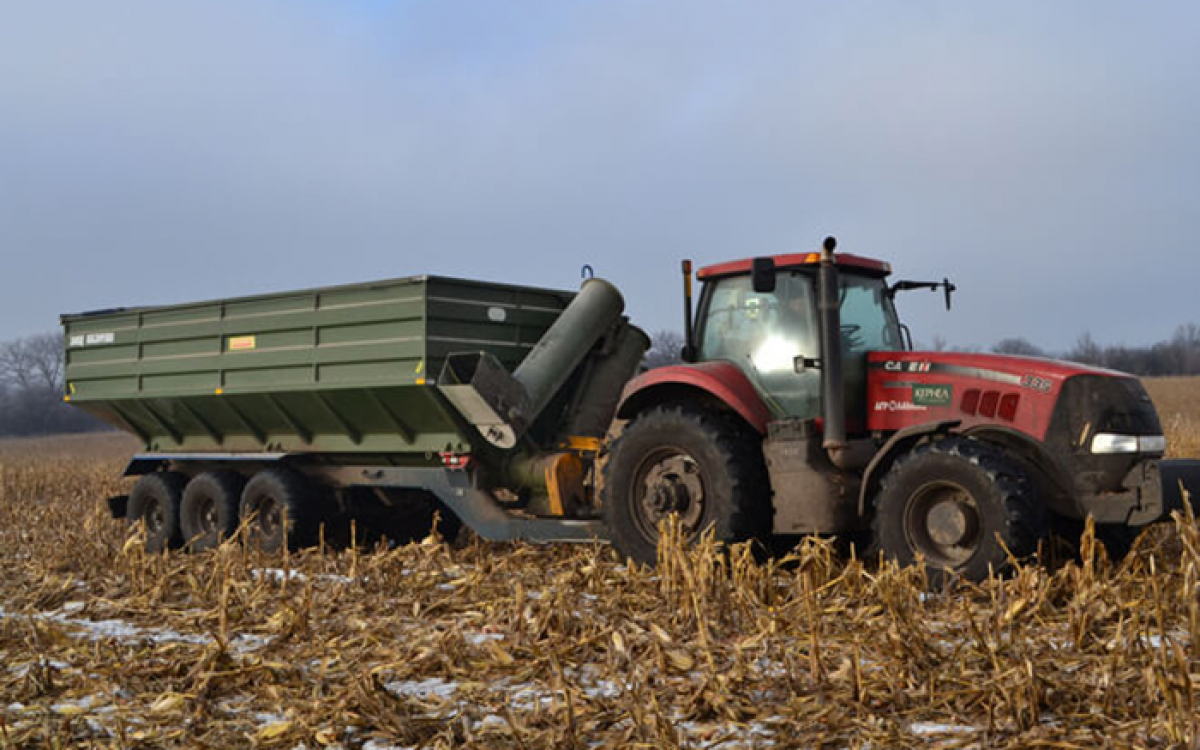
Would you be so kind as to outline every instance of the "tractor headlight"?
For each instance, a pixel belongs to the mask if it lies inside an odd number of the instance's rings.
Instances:
[[[1098,433],[1093,438],[1091,444],[1091,453],[1096,454],[1130,454],[1134,453],[1155,454],[1164,454],[1167,446],[1165,436],[1161,435],[1138,436],[1107,433]]]

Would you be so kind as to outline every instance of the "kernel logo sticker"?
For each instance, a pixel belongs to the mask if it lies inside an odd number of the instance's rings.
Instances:
[[[239,351],[252,350],[256,348],[256,336],[244,336],[232,337],[228,339],[228,351]]]
[[[71,335],[69,342],[69,347],[73,348],[89,346],[114,344],[115,340],[115,334],[110,332],[81,335]]]
[[[949,406],[952,402],[952,385],[913,385],[913,403],[922,406]]]

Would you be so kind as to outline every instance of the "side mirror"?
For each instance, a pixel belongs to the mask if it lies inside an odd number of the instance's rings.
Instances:
[[[776,268],[773,258],[767,257],[753,258],[752,265],[752,288],[755,293],[770,293],[776,290]]]
[[[950,282],[948,278],[944,278],[943,283],[945,298],[945,304],[948,312],[951,308],[951,295],[956,289],[956,285]]]

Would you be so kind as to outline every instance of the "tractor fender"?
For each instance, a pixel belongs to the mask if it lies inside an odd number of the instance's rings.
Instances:
[[[881,480],[898,456],[926,437],[937,434],[948,434],[961,424],[961,420],[947,420],[911,426],[900,430],[891,436],[869,462],[864,472],[859,492],[858,513],[860,517],[866,514],[868,500],[878,489]]]
[[[668,402],[698,402],[731,409],[760,434],[766,434],[767,424],[771,419],[770,412],[752,383],[736,365],[728,362],[715,361],[696,364],[668,366],[654,369],[640,375],[627,384],[617,411],[617,418],[630,419],[646,409]]]

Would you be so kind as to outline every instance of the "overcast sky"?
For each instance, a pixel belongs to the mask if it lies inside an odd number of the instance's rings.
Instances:
[[[642,0],[591,2],[304,2],[299,1],[4,2],[0,21],[0,340],[54,329],[61,311],[183,301],[428,273],[573,288],[585,262],[624,290],[630,315],[646,329],[681,328],[678,264],[812,249],[829,233],[846,251],[889,259],[900,278],[953,278],[961,290],[949,315],[934,294],[913,292],[900,303],[917,340],[984,345],[1018,334],[1050,349],[1067,349],[1084,330],[1103,343],[1147,343],[1169,337],[1179,323],[1200,321],[1200,4],[1193,2],[916,2],[649,2]]]

